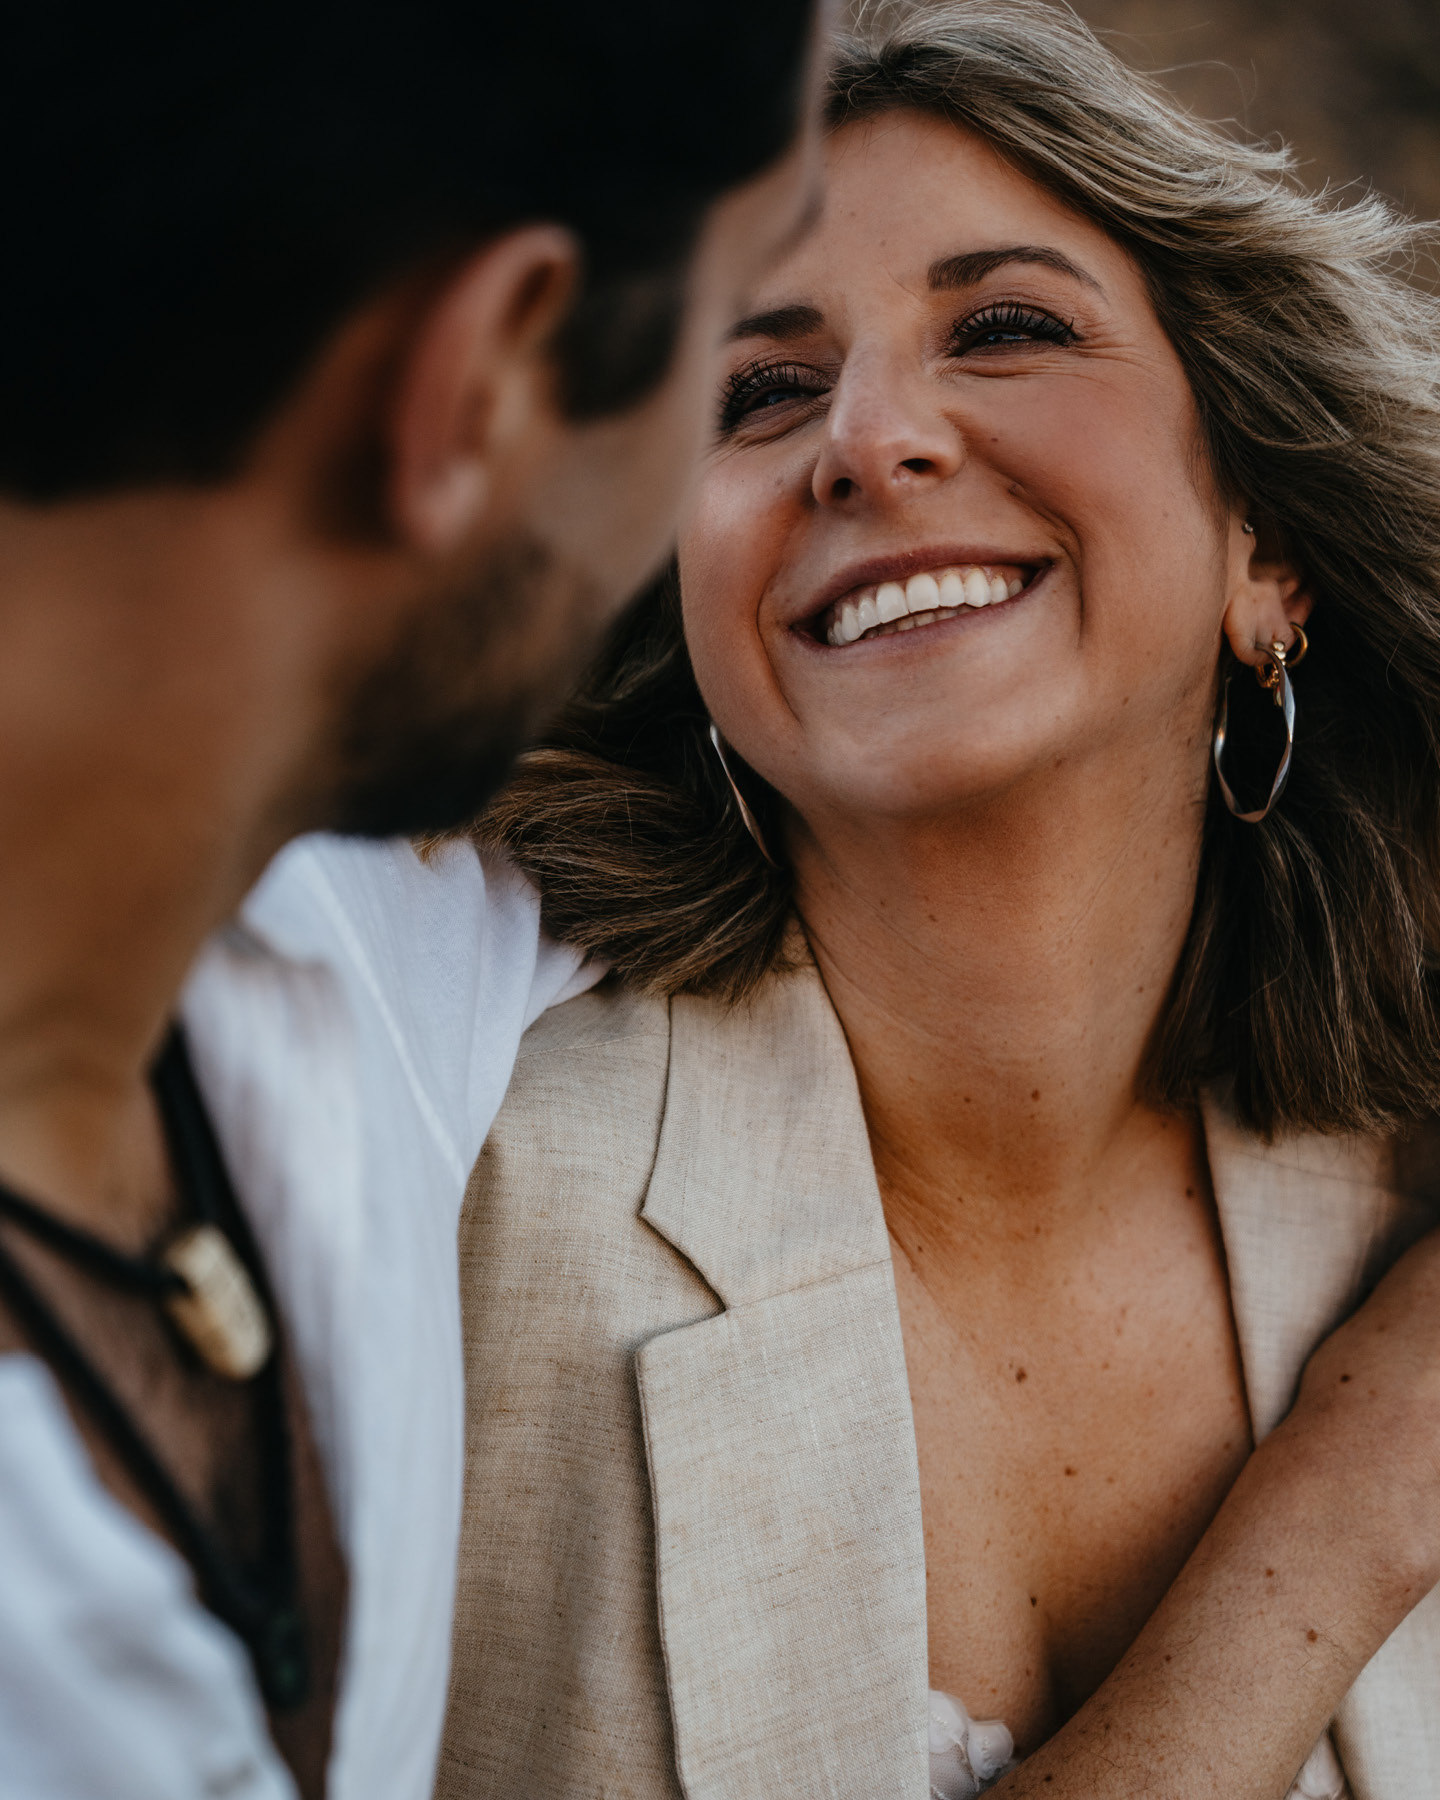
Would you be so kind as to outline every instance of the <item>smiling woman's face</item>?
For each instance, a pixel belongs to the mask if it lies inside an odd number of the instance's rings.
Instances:
[[[1069,763],[1133,755],[1139,768],[1167,742],[1201,783],[1226,599],[1246,567],[1249,540],[1209,474],[1190,388],[1135,265],[1117,244],[967,135],[942,122],[903,112],[845,128],[832,140],[826,217],[800,250],[768,280],[734,344],[720,432],[681,536],[680,559],[687,636],[700,687],[722,732],[803,815],[917,816],[973,804]]]

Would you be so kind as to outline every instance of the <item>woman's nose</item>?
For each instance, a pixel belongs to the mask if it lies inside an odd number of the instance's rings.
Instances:
[[[910,497],[919,486],[955,475],[965,457],[964,439],[957,422],[947,417],[924,383],[909,383],[898,371],[879,369],[841,381],[831,401],[823,444],[812,478],[812,492],[820,505],[879,504]]]

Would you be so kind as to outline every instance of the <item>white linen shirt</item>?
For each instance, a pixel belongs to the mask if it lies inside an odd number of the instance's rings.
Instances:
[[[349,1602],[330,1770],[329,1800],[427,1800],[444,1716],[463,1473],[463,1412],[456,1234],[463,1184],[503,1096],[524,1028],[548,1006],[584,990],[598,973],[540,935],[536,894],[517,874],[456,845],[427,865],[407,846],[311,837],[279,856],[231,926],[204,949],[182,1000],[192,1057],[244,1209],[260,1242],[304,1385],[349,1572]],[[0,1795],[9,1800],[294,1800],[294,1783],[270,1739],[248,1658],[235,1637],[197,1602],[188,1566],[101,1487],[48,1369],[32,1355],[0,1355]]]

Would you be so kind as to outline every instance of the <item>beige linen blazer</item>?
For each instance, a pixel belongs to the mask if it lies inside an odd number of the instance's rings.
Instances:
[[[545,1016],[527,1035],[511,1092],[471,1179],[460,1240],[468,1372],[467,1488],[450,1710],[437,1793],[445,1800],[922,1800],[928,1793],[925,1577],[916,1451],[889,1245],[851,1062],[814,966],[768,982],[754,1002],[734,1010],[696,999],[650,1000],[609,983]],[[1426,1219],[1382,1143],[1303,1137],[1266,1147],[1209,1107],[1205,1124],[1254,1429],[1263,1436],[1287,1409],[1307,1353]],[[1357,1800],[1436,1800],[1440,1795],[1440,1589],[1385,1645],[1342,1706],[1333,1732]]]

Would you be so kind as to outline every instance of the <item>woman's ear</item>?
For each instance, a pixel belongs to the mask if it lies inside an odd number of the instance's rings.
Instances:
[[[580,269],[580,247],[572,234],[560,226],[536,225],[514,230],[485,245],[459,267],[428,308],[412,338],[401,367],[389,435],[388,512],[395,532],[421,553],[445,555],[473,536],[485,520],[505,465],[524,460],[528,441],[557,423],[553,340],[574,296]]]
[[[1305,625],[1314,603],[1305,589],[1301,572],[1289,558],[1276,530],[1261,519],[1253,519],[1244,510],[1231,513],[1229,545],[1229,596],[1223,620],[1223,630],[1237,659],[1254,668],[1265,662],[1267,649],[1277,641],[1289,649],[1294,641],[1293,625]]]

